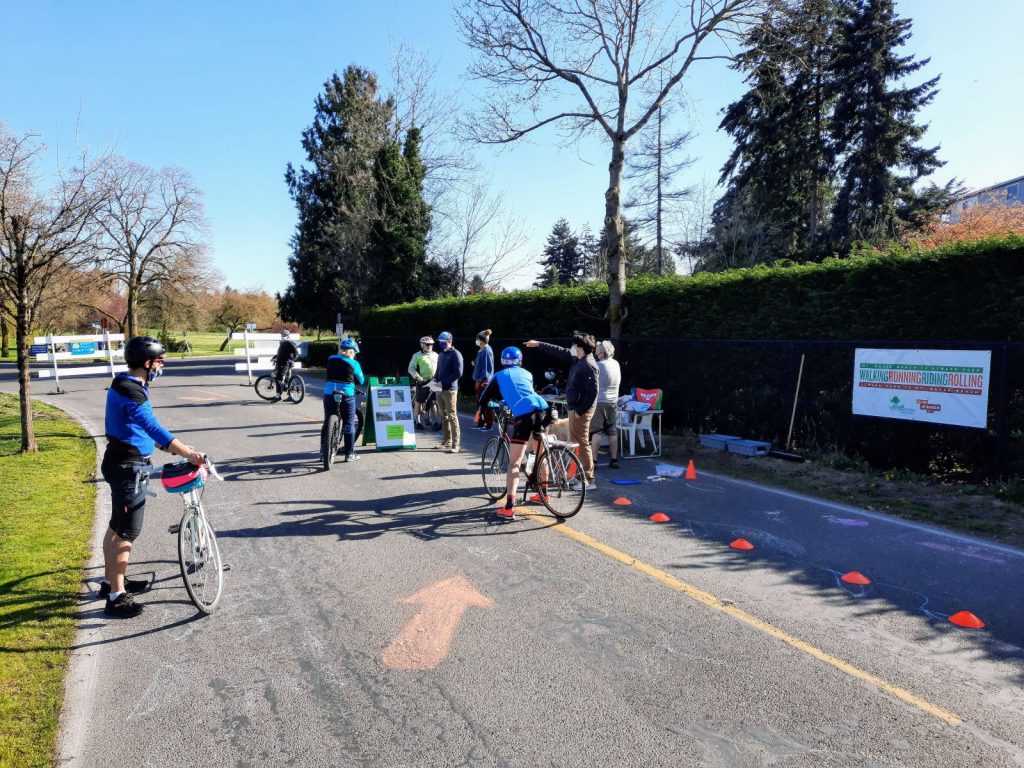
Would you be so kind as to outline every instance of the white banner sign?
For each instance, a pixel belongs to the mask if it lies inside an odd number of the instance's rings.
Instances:
[[[375,422],[376,444],[378,448],[414,447],[416,443],[412,413],[412,391],[410,387],[392,386],[371,387],[370,391]]]
[[[991,371],[991,351],[942,350],[857,349],[855,353],[852,408],[854,414],[982,428],[987,426],[988,394]]]

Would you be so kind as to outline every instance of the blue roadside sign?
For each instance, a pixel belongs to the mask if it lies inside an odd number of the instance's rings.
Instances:
[[[92,341],[87,342],[70,342],[70,351],[72,355],[94,355],[96,352],[96,343]]]
[[[37,356],[48,352],[48,345],[42,344],[34,344],[30,345],[29,354],[33,356]]]

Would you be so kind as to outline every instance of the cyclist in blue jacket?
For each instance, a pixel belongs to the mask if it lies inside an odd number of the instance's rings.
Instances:
[[[197,467],[204,462],[204,454],[180,442],[155,417],[149,400],[148,383],[160,375],[164,361],[164,347],[156,338],[139,335],[129,340],[124,347],[124,357],[129,370],[116,375],[107,391],[105,419],[106,448],[101,466],[102,477],[110,486],[112,511],[108,529],[103,540],[105,577],[101,582],[99,595],[106,598],[104,613],[116,617],[132,617],[142,613],[143,607],[132,596],[150,589],[150,581],[127,579],[125,575],[133,544],[142,531],[146,499],[144,470],[151,465],[150,459],[155,447],[182,457]]]
[[[501,354],[502,370],[495,374],[480,395],[479,403],[482,408],[490,401],[504,400],[511,411],[513,421],[508,425],[509,457],[506,485],[507,495],[505,506],[496,513],[505,520],[515,520],[514,501],[519,478],[519,466],[528,443],[532,442],[534,451],[539,451],[539,442],[552,418],[550,405],[534,391],[532,373],[522,368],[523,354],[517,347],[511,346],[504,349]],[[546,492],[546,478],[541,477],[540,482],[542,494]]]
[[[340,395],[340,415],[342,422],[344,461],[357,461],[359,457],[354,448],[354,439],[356,427],[356,398],[355,383],[362,384],[366,381],[360,365],[355,357],[360,351],[357,343],[354,339],[348,338],[340,341],[338,353],[329,357],[326,364],[326,380],[323,399],[324,417],[321,438],[321,445],[325,445],[328,418],[337,411],[335,394]]]

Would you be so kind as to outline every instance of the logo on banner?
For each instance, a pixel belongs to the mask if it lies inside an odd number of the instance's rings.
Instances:
[[[925,399],[918,399],[917,402],[921,410],[922,410],[930,414],[938,412],[942,410],[941,404],[931,403]]]
[[[913,409],[902,405],[901,399],[897,396],[893,396],[890,401],[890,411],[901,414],[913,414]]]

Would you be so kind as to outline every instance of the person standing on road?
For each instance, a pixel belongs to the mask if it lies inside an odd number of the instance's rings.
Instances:
[[[618,453],[617,402],[621,378],[621,370],[618,361],[614,359],[615,349],[611,341],[605,340],[597,343],[594,354],[599,372],[597,405],[591,427],[591,440],[592,454],[596,462],[600,438],[603,433],[608,439],[610,459],[609,468],[619,469]]]
[[[106,599],[104,611],[107,616],[125,618],[138,616],[144,607],[135,601],[133,595],[148,591],[151,581],[127,579],[126,572],[133,545],[143,527],[146,496],[145,472],[151,465],[150,459],[155,447],[186,459],[195,466],[203,465],[204,454],[182,443],[163,427],[156,418],[149,400],[148,384],[160,374],[164,361],[165,348],[156,338],[139,335],[129,340],[123,350],[128,371],[116,375],[107,392],[105,416],[106,447],[101,465],[101,474],[110,487],[112,510],[109,526],[103,540],[105,573],[98,595]]]
[[[447,449],[448,453],[459,453],[461,436],[457,408],[458,382],[463,374],[463,357],[453,344],[453,335],[445,330],[437,336],[439,351],[437,368],[434,379],[440,387],[438,394],[438,402],[443,421],[443,440],[441,447]]]
[[[593,354],[596,343],[592,335],[574,330],[571,348],[567,349],[559,346],[535,340],[526,341],[525,346],[529,348],[539,348],[551,356],[565,362],[571,362],[566,389],[566,406],[568,410],[571,441],[579,445],[580,459],[583,466],[587,490],[596,489],[595,465],[591,448],[589,429],[596,407],[599,373]]]
[[[479,349],[474,365],[472,376],[474,382],[476,399],[480,403],[480,395],[494,376],[495,364],[493,351],[489,344],[489,340],[492,332],[489,328],[477,334],[476,343]],[[479,407],[479,423],[473,428],[478,431],[490,431],[493,425],[494,417],[492,410],[483,402]]]
[[[434,340],[430,335],[419,338],[420,350],[413,354],[408,367],[408,371],[414,383],[415,391],[413,407],[415,429],[424,429],[420,422],[423,409],[431,394],[428,384],[435,374],[437,365],[438,355],[433,350]]]
[[[324,395],[323,399],[324,417],[321,436],[321,445],[325,445],[328,420],[332,414],[339,411],[342,425],[344,462],[359,460],[359,455],[355,452],[354,441],[356,426],[356,399],[355,382],[361,385],[366,381],[360,365],[355,357],[360,351],[357,343],[354,339],[348,338],[340,341],[338,353],[329,357],[326,364]],[[336,401],[336,394],[340,396],[340,401]]]

